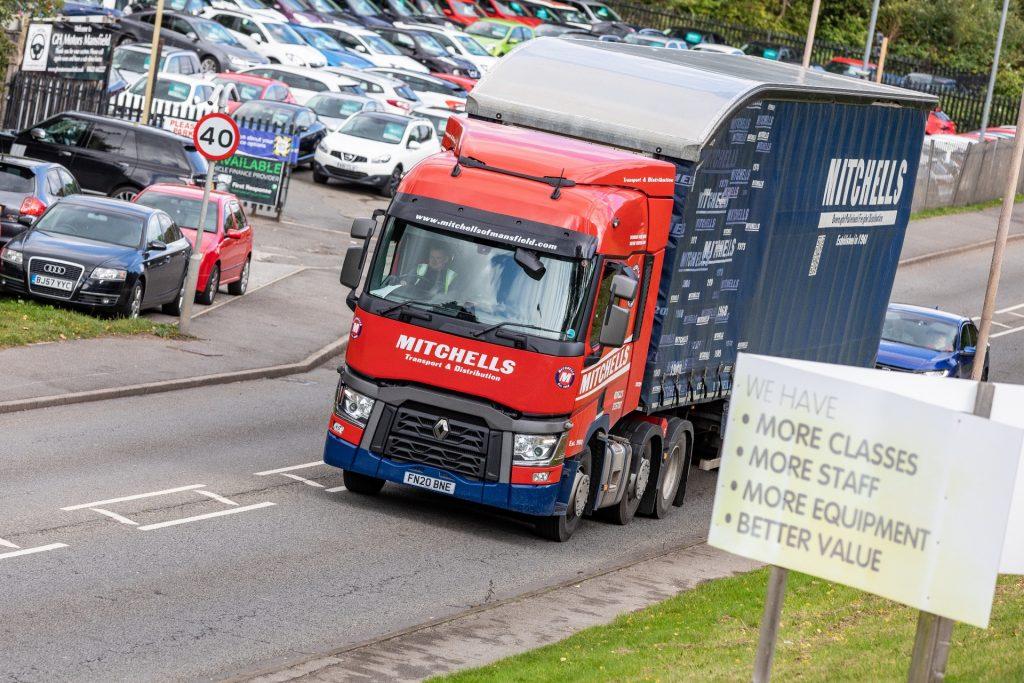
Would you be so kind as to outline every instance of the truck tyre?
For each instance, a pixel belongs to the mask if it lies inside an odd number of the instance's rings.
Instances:
[[[655,425],[640,421],[631,421],[619,435],[629,440],[633,453],[630,459],[630,469],[625,479],[625,491],[621,499],[617,504],[599,511],[601,517],[615,524],[622,525],[628,524],[636,514],[646,490],[650,484],[652,459],[656,439],[660,439],[661,431]]]
[[[641,502],[639,513],[661,520],[670,513],[678,496],[681,505],[682,497],[679,493],[684,492],[690,463],[686,427],[686,422],[678,418],[669,418],[665,444],[660,460],[656,464],[652,463],[652,481]]]
[[[591,467],[592,461],[589,448],[585,448],[579,456],[580,464],[576,473],[572,491],[570,495],[565,515],[558,515],[539,518],[536,524],[536,531],[541,537],[558,542],[565,542],[573,535],[580,524],[584,512],[590,499],[591,483]]]
[[[378,494],[384,486],[385,481],[381,479],[346,470],[343,473],[343,479],[346,489],[354,493],[373,496]]]

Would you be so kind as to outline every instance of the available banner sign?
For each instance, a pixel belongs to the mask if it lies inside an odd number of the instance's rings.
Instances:
[[[982,627],[987,625],[1006,533],[1017,468],[1024,443],[1024,430],[965,413],[973,408],[974,384],[938,378],[905,377],[896,381],[918,385],[917,394],[948,395],[943,406],[877,387],[893,373],[741,354],[733,390],[708,544],[737,554],[858,588],[929,612]]]
[[[52,23],[34,22],[29,25],[21,68],[22,71],[44,72],[69,78],[84,80],[105,80],[107,73],[107,66],[111,57],[113,34],[109,28],[89,23]]]
[[[231,191],[242,201],[276,208],[278,203],[286,169],[286,163],[280,160],[264,159],[236,152],[233,156],[217,163],[217,171],[231,174]]]

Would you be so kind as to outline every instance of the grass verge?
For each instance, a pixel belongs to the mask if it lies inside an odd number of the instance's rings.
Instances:
[[[1003,199],[995,199],[989,201],[961,206],[937,207],[939,208],[927,209],[911,214],[910,220],[916,220],[941,216],[945,216],[977,211],[1001,205]],[[1024,201],[1024,194],[1017,194],[1015,197],[1016,204]]]
[[[449,683],[531,681],[727,681],[750,680],[767,579],[766,568],[745,575],[714,581],[644,610],[619,617],[609,625],[587,629],[563,641],[480,668],[433,680]],[[773,673],[777,680],[905,681],[916,627],[916,611],[879,597],[790,571]],[[948,680],[991,681],[1024,681],[1024,577],[1000,577],[989,630],[957,624],[947,671]]]
[[[157,323],[144,319],[105,319],[66,308],[56,307],[32,301],[10,298],[0,298],[0,349],[34,343],[111,336],[138,335],[153,335],[161,337],[177,337],[177,328],[172,325]]]

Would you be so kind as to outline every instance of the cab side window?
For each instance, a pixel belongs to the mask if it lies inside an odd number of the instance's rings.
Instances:
[[[613,279],[617,272],[616,263],[607,263],[604,267],[596,298],[590,331],[590,347],[595,349],[600,346],[599,341],[600,332],[603,325],[608,308],[611,304],[611,287]]]

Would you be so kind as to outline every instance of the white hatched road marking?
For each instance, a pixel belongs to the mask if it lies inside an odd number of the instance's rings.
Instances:
[[[205,484],[196,484],[158,491],[115,498],[76,505],[61,508],[62,511],[71,511],[101,506],[116,503],[136,500],[179,492],[193,490],[205,487]]]
[[[224,504],[238,507],[239,503],[220,495],[210,491],[204,490],[197,490],[196,493],[197,493],[218,501]]]
[[[282,473],[282,477],[283,476],[290,478],[294,480],[299,481],[313,487],[324,488],[322,484],[294,474],[286,473]]]
[[[61,543],[55,543],[47,545],[23,549],[0,554],[0,560],[21,556],[34,554],[67,547],[67,544]]]
[[[19,549],[20,546],[0,538],[0,546],[1,546],[13,549]]]
[[[994,339],[1019,332],[1024,331],[1024,325],[1015,327],[992,319],[992,324],[997,327],[1006,328],[998,332],[991,333],[989,339]],[[1024,319],[1024,314],[1016,312],[1020,309],[1024,308],[1024,303],[1020,303],[1015,305],[1010,306],[994,311],[994,315],[1009,315],[1018,318]],[[976,324],[980,323],[980,315],[971,318]]]
[[[345,486],[336,486],[338,487],[329,488],[325,489],[326,491],[331,493],[336,492],[345,491],[347,490]]]
[[[255,473],[255,476],[264,476],[308,468],[324,464],[322,460],[312,462],[275,469]]]
[[[237,507],[210,513],[152,524],[145,525],[137,527],[139,531],[147,531],[189,523],[238,513],[253,510],[274,506],[274,502],[264,502],[241,507]]]
[[[138,526],[138,523],[117,513],[101,508],[94,507],[88,509],[115,520],[123,524],[134,526]]]

